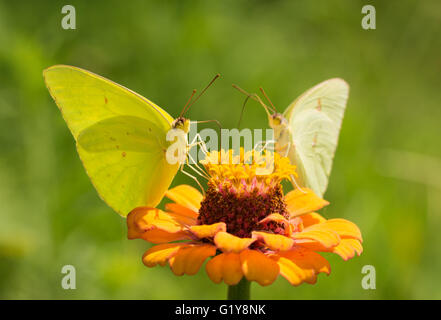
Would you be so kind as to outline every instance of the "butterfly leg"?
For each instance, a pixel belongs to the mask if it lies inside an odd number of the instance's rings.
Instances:
[[[184,165],[183,163],[180,167],[180,171],[184,174],[191,178],[197,183],[199,187],[202,192],[203,195],[205,195],[205,191],[204,189],[197,178],[191,174],[185,171],[184,171],[183,167],[184,169]],[[191,167],[190,164],[189,167]],[[193,168],[192,168],[193,170],[195,169]]]
[[[196,146],[200,146],[202,151],[203,151],[205,156],[207,155],[208,151],[207,151],[205,143],[201,138],[199,134],[197,134],[193,140],[188,146],[187,157],[189,158],[196,168],[195,168],[188,163],[188,158],[187,161],[187,165],[191,168],[198,174],[208,179],[209,178],[205,172],[198,164],[193,158],[190,153],[190,149]],[[197,142],[196,143],[197,139],[201,140]]]
[[[289,152],[291,144],[291,142],[288,142],[288,145],[286,149],[284,157],[288,157]]]
[[[205,141],[203,141],[199,133],[197,133],[190,144],[189,143],[189,148],[191,148],[195,146],[200,146],[202,151],[206,157],[208,152],[208,151],[206,147]]]
[[[293,174],[291,175],[290,176],[290,180],[292,185],[294,189],[299,189],[302,193],[306,193],[299,184]],[[291,142],[288,142],[287,147],[285,152],[284,157],[288,157],[290,148],[291,146]]]
[[[263,151],[266,145],[266,141],[260,141],[258,142],[254,145],[253,150],[254,150],[260,153],[261,152]],[[260,150],[259,147],[261,146],[262,146]]]
[[[263,150],[267,149],[269,144],[273,144],[277,141],[273,140],[263,140],[265,141],[260,141],[255,144],[253,149],[258,152],[262,152]],[[259,149],[260,146],[262,146],[260,150]]]
[[[200,176],[207,179],[207,180],[210,178],[206,172],[202,169],[188,152],[186,163],[189,168],[190,168]],[[189,159],[192,163],[190,165]]]

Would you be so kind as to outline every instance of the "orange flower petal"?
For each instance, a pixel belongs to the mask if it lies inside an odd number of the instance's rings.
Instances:
[[[208,244],[198,245],[200,244],[190,245],[184,246],[177,251],[169,260],[170,267],[174,274],[179,276],[185,274],[189,275],[193,275],[197,273],[203,263],[207,258],[216,254],[216,247],[212,245]]]
[[[242,267],[242,271],[246,278],[250,281],[255,281],[264,286],[268,285],[274,282],[278,275],[280,270],[278,265],[276,262],[260,252],[255,250],[245,250],[240,253],[240,258]]]
[[[305,229],[306,228],[312,225],[325,222],[327,220],[319,214],[315,212],[310,212],[312,213],[305,214],[298,217],[303,221],[303,225]]]
[[[138,207],[133,210],[129,213],[127,217],[128,237],[130,239],[134,239],[141,238],[142,234],[147,231],[153,228],[151,224],[144,217],[150,213],[148,212],[156,212],[158,209],[147,207]]]
[[[319,197],[310,189],[306,188],[296,189],[291,191],[285,195],[285,200],[287,204],[287,209],[291,217],[292,217],[318,210],[325,206],[329,204],[329,202]]]
[[[165,206],[166,210],[192,219],[197,219],[199,214],[198,213],[198,212],[192,210],[186,207],[176,203],[166,203]]]
[[[331,247],[329,250],[324,246],[320,243],[314,240],[304,239],[300,239],[302,240],[297,240],[295,241],[295,245],[307,249],[311,251],[321,251],[323,252],[328,251],[333,249]]]
[[[336,246],[331,248],[327,248],[317,242],[308,240],[304,240],[296,241],[296,245],[300,246],[308,250],[313,251],[326,252],[330,252],[338,254],[345,261],[352,258],[357,254],[360,255],[363,250],[361,243],[356,239],[351,239],[345,238],[347,239],[341,239],[340,243]]]
[[[286,236],[277,234],[273,234],[264,232],[259,232],[255,231],[251,233],[254,239],[255,238],[262,241],[266,244],[266,246],[272,250],[279,251],[285,251],[289,250],[293,247],[294,243],[294,240]]]
[[[204,238],[213,237],[219,232],[224,231],[226,231],[226,224],[223,222],[219,222],[221,223],[217,223],[209,225],[197,225],[189,227],[189,229],[194,235],[200,239]]]
[[[362,236],[360,231],[358,227],[353,223],[347,220],[343,219],[330,219],[323,223],[314,226],[316,230],[328,230],[333,231],[339,234],[340,238],[351,238],[356,239],[362,242]]]
[[[292,285],[297,286],[304,282],[314,283],[316,277],[315,273],[310,269],[305,270],[301,268],[296,264],[288,258],[279,255],[275,255],[271,257],[274,261],[276,261],[278,265],[280,270],[280,274]]]
[[[273,221],[275,222],[284,224],[285,226],[290,223],[289,222],[286,218],[279,214],[271,214],[269,215],[260,221],[259,222],[260,224],[269,222]]]
[[[180,224],[173,220],[171,216],[164,212],[158,209],[149,207],[138,207],[131,211],[127,217],[128,221],[128,228],[136,228],[136,231],[143,232],[155,228],[170,232],[177,232],[183,230]]]
[[[188,185],[180,185],[176,187],[169,190],[164,195],[176,203],[196,212],[198,212],[201,202],[203,198],[202,194],[196,189]]]
[[[168,214],[174,218],[175,220],[184,225],[195,225],[197,222],[198,213],[183,206],[175,203],[167,203],[166,205],[165,203],[165,208]]]
[[[158,264],[164,266],[169,259],[176,254],[177,251],[182,247],[189,244],[183,243],[168,243],[166,244],[162,244],[154,246],[145,252],[142,259],[144,264],[148,267],[153,267]]]
[[[214,239],[216,246],[224,252],[233,252],[238,253],[248,248],[252,243],[256,241],[256,239],[250,238],[241,238],[233,235],[227,232],[222,231],[217,233]]]
[[[141,219],[143,214],[139,211],[133,210],[128,215],[126,219],[127,226],[128,232],[128,239],[136,239],[141,238],[143,232],[145,232],[147,228],[147,226],[139,225],[137,223],[139,219]]]
[[[221,254],[214,257],[207,262],[206,266],[206,270],[207,274],[211,280],[215,283],[220,283],[223,279],[223,260],[224,256],[225,255]]]
[[[239,254],[231,253],[223,253],[224,257],[223,262],[223,276],[224,282],[228,285],[236,285],[242,279],[243,275],[240,257]]]
[[[159,238],[166,238],[166,240],[170,241],[182,239],[188,239],[188,235],[183,231],[183,226],[170,215],[156,208],[144,207],[138,207],[131,211],[127,217],[128,235],[129,239],[141,238],[155,243],[166,242],[163,240],[159,240]]]
[[[293,234],[292,238],[296,240],[313,240],[321,245],[325,248],[331,248],[337,246],[341,240],[337,233],[332,231],[320,230],[311,230],[310,227],[305,229],[301,232]]]
[[[357,240],[355,239],[342,239],[339,245],[335,247],[331,250],[329,251],[339,255],[345,261],[352,258],[357,254],[359,257],[363,250],[361,243]]]
[[[289,224],[288,233],[285,229],[285,232],[287,236],[291,236],[293,232],[300,232],[304,230],[303,220],[299,218],[301,217],[294,217],[289,219]]]
[[[259,222],[259,224],[264,224],[270,222],[274,222],[278,223],[283,224],[285,231],[285,235],[289,236],[292,234],[294,226],[292,225],[291,224],[286,218],[279,214],[270,214]]]
[[[317,274],[323,272],[329,274],[330,272],[330,266],[328,261],[320,255],[314,252],[298,247],[292,250],[275,254],[272,258],[276,260],[279,265],[281,275],[287,279],[292,285],[296,286],[304,282],[310,283],[312,284],[316,282]]]
[[[242,279],[243,275],[239,254],[233,253],[223,253],[218,255],[207,262],[206,267],[206,271],[211,280],[216,283],[220,283],[222,280],[228,285],[236,285]]]
[[[180,231],[175,233],[172,233],[157,229],[152,229],[154,230],[149,230],[143,233],[140,237],[142,239],[149,242],[157,244],[164,243],[166,243],[174,241],[190,239],[189,235],[188,233],[184,231]]]
[[[331,268],[329,263],[324,257],[317,253],[300,247],[297,247],[290,251],[286,252],[279,253],[293,261],[299,266],[303,269],[312,269],[316,273],[325,273],[329,275],[331,271]]]

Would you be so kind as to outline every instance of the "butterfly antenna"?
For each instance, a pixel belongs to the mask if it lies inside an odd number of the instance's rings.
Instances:
[[[259,88],[262,93],[264,96],[268,101],[270,103],[272,107],[272,111],[275,113],[277,113],[277,111],[275,107],[271,101],[262,87]]]
[[[190,102],[185,110],[182,115],[183,116],[193,104],[202,96],[209,87],[213,84],[216,79],[220,77],[220,74],[217,74],[210,82],[201,92],[194,100]]]
[[[214,123],[218,126],[220,130],[222,130],[222,126],[221,123],[217,120],[204,120],[200,121],[194,121],[192,122],[200,124],[203,123],[209,123],[213,122]]]
[[[246,95],[250,98],[260,103],[264,108],[268,115],[269,116],[272,114],[268,111],[271,110],[272,112],[272,109],[271,109],[264,103],[263,102],[258,95],[254,94],[251,94],[247,92],[241,88],[234,84],[232,86],[239,91],[245,95]]]
[[[232,87],[236,89],[243,94],[249,97],[252,97],[252,95],[244,90],[238,86],[234,84],[232,84]],[[255,98],[254,100],[256,100]]]
[[[187,111],[189,103],[190,103],[193,97],[196,92],[196,89],[193,89],[192,93],[190,97],[182,110],[180,114],[180,116],[181,118],[186,111]]]
[[[240,129],[240,125],[243,115],[246,104],[250,98],[250,96],[247,96],[243,104],[240,115],[238,123],[237,128]]]

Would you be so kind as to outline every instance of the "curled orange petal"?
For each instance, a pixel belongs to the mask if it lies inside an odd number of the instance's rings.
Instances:
[[[289,236],[291,237],[294,232],[300,232],[304,230],[303,220],[299,218],[301,217],[293,217],[289,219],[289,227],[285,229],[285,235]]]
[[[128,234],[128,238],[131,239],[139,238],[156,243],[184,239],[188,238],[188,236],[184,230],[182,225],[171,216],[168,214],[156,208],[144,207],[138,207],[131,211],[127,217]],[[166,240],[162,240],[163,237]]]
[[[323,245],[315,241],[307,240],[296,241],[296,245],[304,248],[310,251],[326,252],[330,252],[338,254],[345,261],[354,257],[355,254],[360,255],[363,250],[361,243],[356,239],[344,238],[346,239],[341,239],[340,243],[336,246],[329,248],[324,247]]]
[[[273,260],[266,256],[262,253],[258,251],[254,250],[243,250],[240,254],[241,265],[242,267],[242,271],[246,278],[250,281],[255,281],[264,286],[269,285],[274,282],[278,275],[280,270],[278,264]]]
[[[168,203],[164,205],[167,212],[170,216],[173,216],[175,220],[182,224],[187,225],[195,225],[197,222],[198,213],[194,211],[176,203]]]
[[[279,214],[274,213],[269,215],[263,219],[259,221],[259,224],[270,222],[272,221],[275,222],[284,224],[285,226],[290,223],[289,222],[286,218]]]
[[[158,264],[164,266],[169,259],[176,254],[177,251],[182,247],[189,244],[183,243],[167,243],[165,244],[156,245],[145,252],[142,259],[144,264],[148,267],[153,267]]]
[[[291,191],[285,195],[285,200],[287,204],[287,209],[291,217],[297,216],[314,211],[318,210],[325,206],[329,204],[329,202],[317,196],[311,189],[306,188],[296,189]]]
[[[316,282],[317,274],[323,272],[329,275],[330,271],[330,266],[328,261],[320,255],[314,252],[302,248],[296,247],[289,251],[280,252],[270,257],[276,260],[279,265],[281,275],[287,279],[292,285],[296,286],[304,282],[310,283],[312,284]]]
[[[292,237],[295,240],[311,240],[318,243],[325,248],[331,248],[337,246],[341,240],[337,233],[332,231],[320,230],[310,230],[311,227],[305,229],[301,232],[293,234]]]
[[[274,261],[276,261],[279,267],[280,271],[280,275],[287,279],[290,284],[294,286],[298,286],[304,282],[314,283],[316,277],[315,273],[311,270],[307,269],[303,269],[296,264],[288,258],[280,255],[275,255],[271,257]]]
[[[219,232],[224,231],[226,231],[226,224],[223,222],[219,222],[221,223],[217,223],[209,225],[196,225],[189,227],[190,232],[194,234],[198,239],[213,237]]]
[[[221,254],[214,257],[207,262],[206,266],[206,270],[207,274],[211,280],[215,283],[220,283],[223,279],[223,258],[224,258],[223,254]]]
[[[219,283],[223,280],[227,285],[236,285],[242,279],[243,275],[239,254],[233,253],[223,253],[216,256],[206,263],[206,271],[210,279],[215,283]]]
[[[351,238],[356,239],[362,242],[362,236],[360,230],[357,225],[347,220],[343,219],[330,219],[323,223],[313,226],[317,230],[327,230],[336,232],[342,238]]]
[[[312,213],[304,214],[298,217],[299,218],[302,220],[304,228],[306,228],[312,225],[322,223],[328,220],[326,220],[326,219],[319,214],[315,212],[310,212]]]
[[[185,207],[197,213],[200,207],[200,204],[203,198],[202,194],[196,189],[188,185],[180,185],[166,191],[165,196],[170,199],[176,203]]]
[[[190,238],[189,234],[187,232],[183,231],[176,232],[172,233],[168,232],[158,229],[154,229],[146,231],[142,234],[140,238],[148,242],[150,242],[156,244],[166,243],[174,241],[185,240],[189,240]]]
[[[286,236],[277,234],[270,234],[272,233],[254,231],[253,233],[252,231],[252,236],[258,240],[260,240],[265,243],[266,246],[272,250],[279,251],[285,251],[289,250],[293,247],[294,243],[294,240]]]
[[[259,224],[265,224],[269,222],[274,222],[282,224],[285,230],[285,235],[291,235],[293,228],[293,227],[289,221],[283,216],[279,214],[275,213],[269,215],[263,219],[259,221]]]
[[[279,253],[293,261],[299,266],[304,269],[310,269],[317,273],[325,273],[329,275],[331,271],[330,263],[323,257],[319,254],[315,252],[299,247],[295,247],[290,251]]]
[[[342,239],[339,245],[335,247],[328,251],[338,254],[345,261],[352,258],[356,255],[360,256],[363,250],[361,243],[356,239]]]
[[[233,252],[238,253],[248,248],[252,243],[256,241],[256,239],[250,238],[241,238],[233,235],[227,232],[220,231],[222,232],[218,232],[214,238],[214,242],[216,246],[224,252]]]
[[[181,247],[169,260],[170,267],[174,274],[179,276],[185,274],[189,275],[193,275],[197,273],[203,263],[207,258],[216,254],[216,247],[212,245],[208,244],[194,244]]]

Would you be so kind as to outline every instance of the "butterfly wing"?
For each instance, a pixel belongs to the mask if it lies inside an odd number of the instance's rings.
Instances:
[[[172,117],[154,103],[130,90],[102,77],[85,70],[71,66],[57,65],[43,71],[45,81],[51,95],[58,106],[76,142],[77,149],[87,173],[100,196],[107,204],[124,217],[134,208],[140,206],[155,206],[159,203],[179,168],[179,164],[171,165],[165,160],[165,152],[170,143],[166,141],[166,133],[171,129]]]
[[[343,79],[335,78],[323,82],[310,89],[293,102],[285,111],[284,116],[288,121],[291,133],[292,142],[292,147],[289,154],[291,161],[297,165],[301,183],[315,191],[317,195],[322,196],[326,190],[338,141],[338,138],[349,92],[349,86]]]

